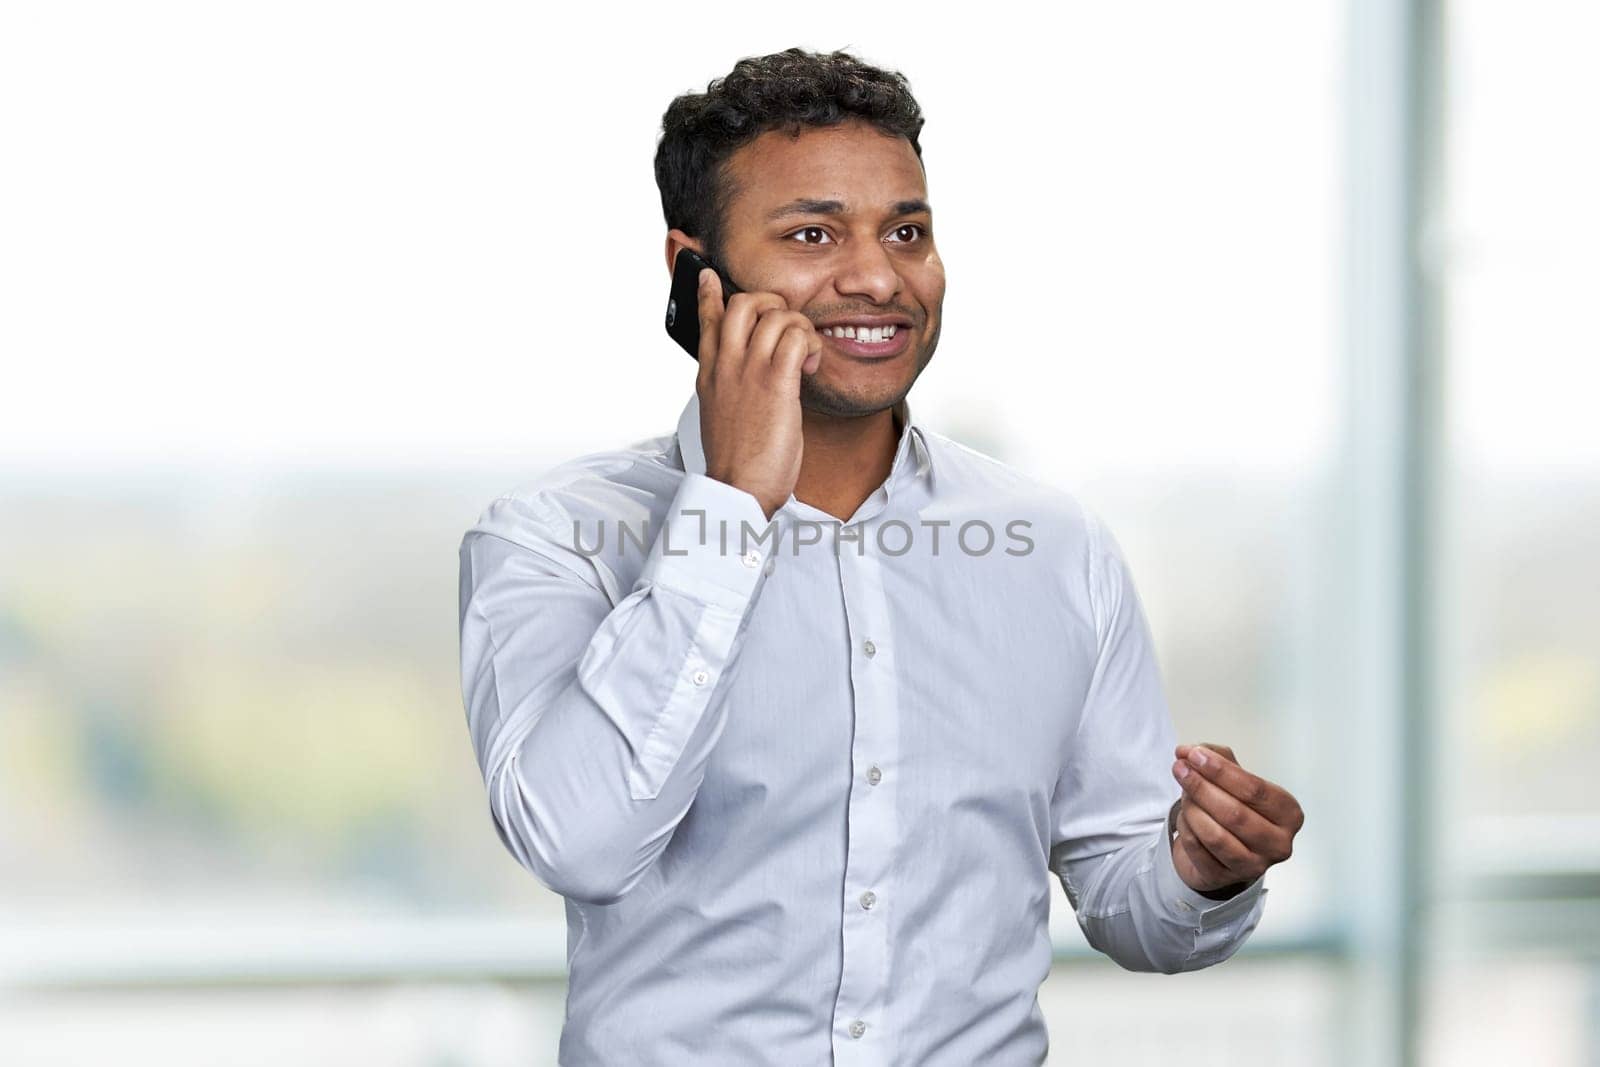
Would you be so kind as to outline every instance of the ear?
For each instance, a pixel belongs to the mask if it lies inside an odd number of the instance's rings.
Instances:
[[[667,233],[665,251],[669,276],[674,272],[677,251],[681,248],[688,247],[702,256],[706,255],[704,241],[688,236],[682,229],[673,228]]]

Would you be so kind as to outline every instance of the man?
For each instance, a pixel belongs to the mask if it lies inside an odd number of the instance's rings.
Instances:
[[[1176,745],[1143,610],[1116,540],[1077,500],[917,424],[904,398],[936,349],[945,286],[917,138],[924,120],[903,78],[848,56],[791,51],[739,62],[727,77],[670,105],[655,165],[667,220],[667,269],[685,247],[707,256],[742,290],[726,302],[714,272],[702,271],[698,378],[674,433],[571,461],[490,505],[460,547],[463,696],[496,830],[515,858],[567,901],[569,985],[561,1064],[1039,1064],[1048,1045],[1035,993],[1051,967],[1048,877],[1059,877],[1089,942],[1127,969],[1173,973],[1226,960],[1260,921],[1266,867],[1287,858],[1304,817],[1292,795],[1241,767],[1228,747]],[[1001,311],[987,329],[1011,335],[1034,327]]]

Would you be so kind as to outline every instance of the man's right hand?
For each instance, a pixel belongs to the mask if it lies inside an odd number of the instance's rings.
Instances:
[[[720,280],[714,271],[703,269],[699,277],[698,308],[701,329],[696,387],[700,402],[702,440],[708,476],[752,493],[769,520],[793,492],[800,474],[803,442],[799,388],[802,373],[813,373],[820,364],[823,342],[811,321],[800,312],[790,311],[781,295],[769,292],[735,292],[724,306]]]

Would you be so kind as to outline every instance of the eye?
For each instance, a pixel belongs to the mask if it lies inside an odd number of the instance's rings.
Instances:
[[[813,234],[817,234],[823,237],[828,237],[826,230],[821,227],[813,226],[808,226],[787,235],[790,239],[800,235]],[[824,242],[804,239],[797,243],[819,244]]]
[[[920,224],[905,224],[896,228],[893,232],[897,234],[907,230],[917,231],[918,236],[925,235],[926,229]],[[914,240],[917,238],[911,238],[898,243],[909,243],[910,240]]]

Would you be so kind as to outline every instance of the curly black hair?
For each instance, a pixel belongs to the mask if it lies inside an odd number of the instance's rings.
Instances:
[[[737,149],[772,129],[790,129],[797,137],[802,126],[832,126],[856,117],[887,133],[906,137],[921,161],[919,134],[925,121],[902,73],[871,66],[842,50],[822,54],[792,47],[780,53],[740,59],[728,75],[710,82],[705,93],[688,93],[673,99],[664,116],[654,164],[666,225],[703,240],[713,261],[721,260],[723,207],[737,193],[723,166]]]

